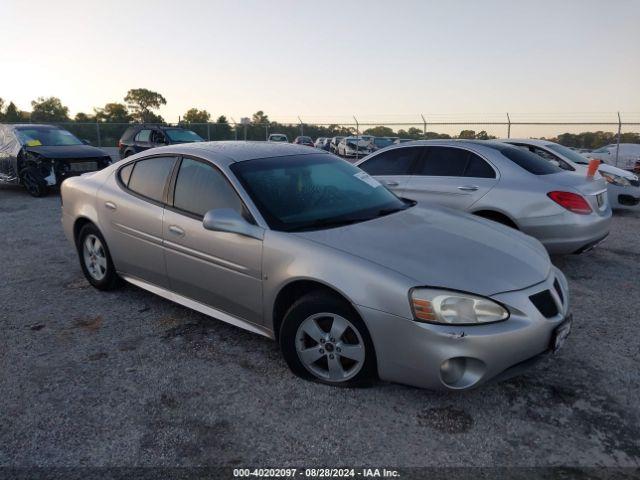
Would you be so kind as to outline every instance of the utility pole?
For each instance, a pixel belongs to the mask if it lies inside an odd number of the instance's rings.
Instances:
[[[511,128],[511,123],[509,114],[508,112],[506,113],[508,126],[507,138],[510,138]]]
[[[420,114],[422,118],[423,122],[423,137],[426,138],[427,127],[427,123],[425,118],[423,114]]]
[[[298,118],[300,125],[300,135],[303,136],[304,136],[304,130],[303,123],[300,117],[298,115],[297,119]]]

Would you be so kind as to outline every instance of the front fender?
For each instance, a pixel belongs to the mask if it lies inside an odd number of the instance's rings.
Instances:
[[[280,291],[292,282],[302,280],[314,281],[335,290],[353,304],[355,308],[365,307],[382,311],[401,317],[412,318],[408,297],[409,289],[415,286],[415,281],[403,275],[359,257],[345,253],[289,233],[268,230],[265,234],[263,250],[263,274],[265,279],[263,283],[264,312],[265,326],[273,330],[274,324],[273,312],[275,301]]]

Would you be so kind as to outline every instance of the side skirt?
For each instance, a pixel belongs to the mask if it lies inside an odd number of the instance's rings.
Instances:
[[[271,339],[275,339],[273,332],[264,327],[252,323],[211,307],[158,286],[128,275],[120,274],[123,279],[132,284],[157,295],[186,307],[227,323]]]

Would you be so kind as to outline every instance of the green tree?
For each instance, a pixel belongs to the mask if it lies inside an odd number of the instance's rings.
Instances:
[[[60,122],[69,120],[68,114],[69,110],[68,107],[62,105],[61,100],[56,97],[51,97],[47,98],[39,97],[37,99],[31,102],[32,109],[31,120],[37,122]]]
[[[483,130],[478,133],[475,136],[476,139],[483,140],[495,139],[496,137],[492,135],[490,135],[484,130]]]
[[[163,121],[162,116],[154,114],[153,110],[160,108],[161,105],[166,105],[167,101],[160,93],[142,88],[137,89],[130,89],[124,99],[132,113],[132,117],[137,121],[147,123],[159,123]]]
[[[211,132],[213,140],[229,140],[234,138],[231,127],[227,119],[223,114],[217,118],[215,125],[213,127]]]
[[[183,116],[183,120],[188,123],[208,123],[211,117],[210,113],[205,110],[199,110],[196,108],[190,108]]]
[[[377,126],[364,130],[363,134],[376,136],[377,137],[391,137],[396,136],[395,132],[391,128],[384,126]]]
[[[23,112],[19,111],[14,103],[10,102],[6,109],[4,113],[4,121],[10,123],[14,123],[19,122],[23,120]]]
[[[462,130],[458,136],[458,138],[463,139],[475,139],[476,133],[474,130]]]
[[[95,122],[95,117],[91,115],[82,112],[78,112],[74,117],[74,121],[77,122],[82,123]]]
[[[252,115],[252,123],[255,125],[262,125],[269,124],[270,122],[268,116],[261,110],[258,111]]]
[[[113,102],[115,103],[108,103],[102,108],[94,109],[97,121],[113,123],[131,123],[132,117],[129,113],[126,105],[121,103]]]

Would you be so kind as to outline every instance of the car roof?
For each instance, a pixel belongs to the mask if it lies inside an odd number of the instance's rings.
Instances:
[[[545,146],[554,143],[556,143],[549,140],[538,139],[522,138],[510,138],[506,139],[500,139],[496,141],[507,143],[522,143],[532,145]]]
[[[21,123],[17,123],[19,124],[6,124],[7,127],[12,128],[31,128],[38,127],[36,128],[55,129],[60,129],[62,128],[56,125],[42,124]]]
[[[321,150],[315,149],[310,147],[287,143],[274,143],[262,141],[214,141],[212,142],[201,142],[173,145],[162,147],[154,148],[152,152],[169,152],[173,154],[193,155],[216,162],[220,164],[228,165],[233,163],[262,158],[280,157],[296,155],[323,154]]]

